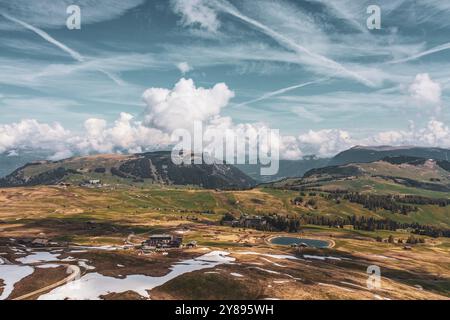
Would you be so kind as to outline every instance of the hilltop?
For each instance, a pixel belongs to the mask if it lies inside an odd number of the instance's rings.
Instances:
[[[354,163],[361,163],[377,161],[389,157],[405,156],[448,161],[450,160],[450,150],[441,148],[432,148],[409,146],[398,147],[394,146],[356,146],[348,150],[342,152],[333,157],[327,165],[332,166]]]
[[[414,157],[400,156],[402,157],[389,157],[379,160],[367,163],[354,163],[335,166],[331,166],[309,170],[302,178],[294,179],[287,179],[271,184],[276,187],[289,188],[310,188],[341,189],[353,191],[381,191],[399,193],[416,193],[421,192],[426,193],[427,191],[443,193],[450,192],[450,162],[442,160],[436,160]]]
[[[209,164],[175,165],[171,160],[171,153],[166,151],[127,155],[100,155],[72,158],[59,161],[39,161],[28,164],[16,170],[11,174],[0,180],[0,187],[36,186],[41,185],[53,185],[61,183],[68,183],[79,184],[92,180],[99,180],[103,183],[110,184],[138,184],[189,185],[212,189],[245,189],[254,186],[255,182],[249,177],[233,166],[224,164]]]

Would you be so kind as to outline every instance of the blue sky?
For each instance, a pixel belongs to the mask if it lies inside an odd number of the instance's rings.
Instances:
[[[61,156],[87,149],[93,152],[107,152],[117,150],[140,151],[165,141],[173,126],[166,125],[172,115],[174,124],[187,119],[200,119],[211,125],[227,122],[230,127],[262,125],[281,130],[285,138],[285,158],[295,158],[310,152],[326,156],[356,144],[409,144],[450,147],[449,112],[450,74],[450,3],[436,0],[400,0],[376,1],[381,9],[381,30],[367,30],[366,21],[370,14],[365,11],[372,1],[357,0],[264,1],[206,0],[97,0],[38,0],[0,1],[0,153],[26,147],[50,147]],[[182,101],[182,106],[164,99],[164,115],[154,100],[159,93],[153,90],[150,98],[143,99],[143,92],[160,87],[173,92],[194,94],[197,100]],[[73,3],[81,7],[81,30],[68,30],[66,8]],[[173,89],[184,78],[193,81]],[[226,84],[213,92],[214,85]],[[205,88],[206,96],[200,93],[200,87]]]

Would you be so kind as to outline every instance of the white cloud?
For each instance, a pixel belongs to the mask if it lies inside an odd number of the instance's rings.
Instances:
[[[28,147],[37,148],[54,149],[64,145],[66,140],[70,138],[71,133],[63,128],[60,124],[56,123],[52,125],[40,123],[35,120],[23,120],[17,123],[7,124],[0,125],[0,153],[19,147]]]
[[[172,3],[174,12],[182,17],[181,23],[185,26],[194,26],[202,28],[207,30],[211,32],[216,32],[220,26],[220,23],[217,17],[215,10],[209,6],[207,1],[203,0],[173,0]]]
[[[85,58],[77,51],[70,48],[63,43],[57,40],[44,31],[29,24],[21,20],[4,13],[0,12],[0,16],[1,16],[14,23],[16,23],[29,30],[35,33],[45,40],[67,53],[75,60],[79,62],[85,62]],[[108,71],[104,70],[100,68],[95,69],[104,74],[112,80],[119,85],[124,85],[124,82],[117,76]]]
[[[128,113],[121,113],[118,119],[110,125],[105,119],[91,118],[85,121],[83,133],[72,133],[57,123],[51,125],[33,120],[23,120],[16,123],[0,125],[0,153],[27,148],[44,149],[54,151],[52,159],[59,159],[78,154],[105,153],[136,153],[169,147],[172,143],[170,137],[173,131],[180,128],[191,130],[194,121],[202,121],[206,133],[215,130],[222,132],[229,130],[240,136],[255,137],[261,132],[272,129],[265,123],[234,123],[232,118],[220,114],[235,94],[223,83],[217,84],[211,88],[196,87],[194,80],[181,78],[173,89],[159,88],[150,88],[144,92],[143,98],[147,105],[141,122]],[[297,136],[283,136],[272,142],[279,146],[281,159],[297,159],[306,154],[315,154],[321,156],[332,156],[355,145],[409,145],[450,147],[450,129],[442,122],[431,118],[424,128],[416,128],[413,122],[408,130],[388,130],[362,137],[357,137],[348,131],[336,129],[311,130]],[[417,83],[425,82],[428,89],[431,79],[426,75],[419,75]],[[305,108],[297,110],[303,115],[310,112]],[[415,92],[423,94],[421,85]],[[428,95],[427,100],[432,100]]]
[[[436,53],[441,51],[448,50],[450,49],[450,43],[445,43],[445,44],[437,46],[427,50],[420,52],[417,53],[408,57],[399,59],[389,62],[389,64],[393,64],[406,62],[418,59],[425,56]]]
[[[292,136],[281,136],[280,147],[280,158],[283,159],[290,160],[294,160],[299,159],[305,154],[301,148],[296,138]]]
[[[288,34],[280,32],[269,26],[257,20],[242,13],[234,6],[225,0],[212,0],[208,1],[192,0],[187,3],[194,3],[199,7],[198,11],[206,10],[209,12],[219,12],[228,14],[241,21],[271,38],[284,48],[297,54],[299,60],[306,65],[311,66],[315,68],[320,67],[328,74],[337,75],[343,77],[352,78],[368,86],[374,86],[374,83],[360,74],[331,59],[312,50],[304,45],[299,43],[291,38]],[[192,19],[192,14],[189,14],[189,11],[177,11],[175,6],[175,11],[182,14],[183,20]],[[185,2],[181,0],[177,2]],[[185,25],[190,25],[185,23]]]
[[[66,13],[67,7],[74,4],[79,5],[82,11],[82,27],[84,25],[106,21],[119,17],[129,10],[142,4],[146,0],[98,0],[94,1],[90,0],[41,0],[37,1],[23,0],[16,0],[12,1],[0,1],[0,11],[12,15],[37,26],[45,28],[58,28],[65,27],[68,14]],[[17,27],[0,21],[0,29],[5,29],[9,30]]]
[[[409,87],[409,91],[413,99],[420,103],[424,103],[439,104],[441,100],[441,96],[442,92],[441,87],[439,83],[433,81],[427,73],[417,74],[413,82]]]
[[[78,138],[74,147],[82,153],[109,153],[122,152],[137,153],[161,146],[170,144],[170,137],[159,130],[152,128],[148,128],[138,121],[133,121],[133,116],[127,113],[121,113],[119,119],[117,119],[112,127],[108,127],[106,120],[93,118],[86,120],[85,125],[86,132],[83,137]]]
[[[299,106],[291,108],[291,111],[296,114],[299,118],[309,120],[317,123],[322,121],[324,120],[322,117],[315,113],[310,111],[304,107],[302,106]]]
[[[181,62],[177,64],[177,67],[183,75],[193,70],[191,66],[186,62]]]
[[[90,118],[85,123],[85,132],[75,134],[65,129],[57,123],[52,125],[40,123],[35,120],[26,120],[16,123],[4,125],[0,125],[0,153],[7,152],[11,153],[24,148],[42,149],[55,152],[49,160],[58,160],[78,154],[113,153],[137,153],[159,149],[167,149],[172,143],[170,135],[154,128],[147,127],[127,113],[121,113],[119,118],[110,127],[104,119]],[[292,136],[282,136],[272,141],[272,146],[279,146],[280,159],[299,159],[306,154],[315,154],[322,157],[329,157],[357,145],[386,145],[401,146],[412,145],[428,147],[438,147],[450,148],[450,128],[442,122],[431,118],[423,128],[416,128],[413,122],[408,130],[391,130],[380,132],[364,138],[357,138],[347,131],[336,129],[311,130],[296,137]],[[210,133],[216,130],[224,133],[231,129],[238,136],[254,137],[264,131],[268,132],[271,128],[262,123],[247,123],[235,124],[230,117],[214,116],[204,127],[204,134]]]
[[[286,93],[290,91],[305,87],[311,85],[320,83],[330,79],[331,78],[322,78],[324,79],[320,79],[312,81],[311,81],[296,85],[284,88],[274,91],[266,93],[260,97],[249,101],[238,104],[237,107],[242,106],[250,104],[268,99],[272,97]]]
[[[199,121],[206,122],[214,116],[219,115],[222,108],[226,106],[230,99],[234,97],[234,92],[229,89],[225,83],[218,83],[212,89],[207,89],[200,87],[196,87],[193,79],[186,79],[182,78],[171,90],[163,88],[150,88],[144,92],[143,98],[147,106],[144,120],[146,125],[157,128],[170,133],[177,129],[186,129],[190,130],[194,121]]]
[[[351,137],[350,133],[346,131],[335,129],[324,129],[316,131],[311,130],[304,134],[301,134],[298,138],[298,142],[303,152],[307,154],[314,154],[322,156],[332,156],[341,151],[349,148],[355,145],[355,141]]]
[[[450,148],[450,129],[442,122],[432,118],[427,123],[425,127],[421,128],[416,128],[414,123],[412,121],[408,130],[394,130],[382,132],[363,140],[361,144],[374,145],[415,145],[429,147],[438,147]]]

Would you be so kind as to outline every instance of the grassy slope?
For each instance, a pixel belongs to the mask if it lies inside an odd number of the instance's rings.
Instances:
[[[381,210],[376,212],[365,209],[360,205],[343,200],[338,204],[334,201],[323,198],[318,195],[314,196],[307,195],[303,197],[305,202],[311,199],[315,199],[317,203],[317,209],[306,206],[295,206],[291,204],[291,200],[298,196],[300,192],[265,188],[243,191],[216,192],[216,191],[181,188],[160,188],[156,187],[145,188],[88,189],[76,187],[65,189],[54,187],[17,189],[16,193],[9,189],[9,200],[0,209],[0,216],[6,221],[14,221],[17,212],[23,212],[21,219],[31,221],[38,219],[62,219],[77,222],[93,220],[108,223],[114,222],[119,225],[135,226],[134,232],[149,231],[148,220],[153,219],[168,221],[182,217],[196,217],[201,220],[215,222],[219,221],[225,212],[232,212],[237,216],[242,213],[253,214],[266,214],[275,213],[285,215],[326,215],[330,217],[360,216],[373,217],[378,219],[387,218],[402,222],[415,222],[446,227],[450,227],[450,207],[419,206],[419,211],[405,216]],[[207,210],[211,213],[201,213]],[[140,229],[144,225],[148,228]]]

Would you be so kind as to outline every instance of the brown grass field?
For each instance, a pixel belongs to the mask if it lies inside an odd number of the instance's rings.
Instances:
[[[387,231],[369,232],[313,226],[305,226],[300,234],[273,233],[221,226],[219,220],[224,212],[258,213],[275,212],[282,214],[307,213],[310,209],[292,207],[287,200],[293,195],[289,192],[259,189],[247,191],[227,192],[170,188],[133,188],[101,189],[46,187],[0,189],[0,257],[16,265],[24,254],[14,250],[19,239],[47,238],[59,243],[60,259],[70,258],[74,261],[87,261],[95,270],[81,268],[82,276],[92,272],[119,279],[132,275],[165,276],[174,263],[197,257],[214,250],[226,251],[236,260],[232,263],[183,274],[149,291],[150,299],[450,299],[450,240],[446,238],[426,238],[425,244],[416,245],[405,251],[403,245],[375,242],[376,236],[407,239],[408,233]],[[197,240],[198,248],[170,250],[166,253],[143,253],[140,249],[119,247],[131,243],[138,244],[151,234],[179,232],[183,232],[184,242]],[[51,284],[67,276],[63,267],[44,269],[36,268],[34,272],[17,283],[9,298],[15,298]],[[322,249],[308,248],[298,249],[270,244],[269,238],[283,235],[326,240],[333,244],[332,248]],[[374,290],[367,288],[367,268],[372,264],[381,268],[381,288]],[[144,299],[142,295],[131,290],[123,292],[111,292],[100,297],[106,299]],[[118,246],[116,251],[95,250],[73,250],[75,245],[94,246]],[[347,204],[347,210],[364,215],[376,215],[366,210]],[[282,258],[276,255],[287,255],[292,258]],[[43,247],[40,251],[56,250]],[[0,281],[0,293],[4,290]]]

